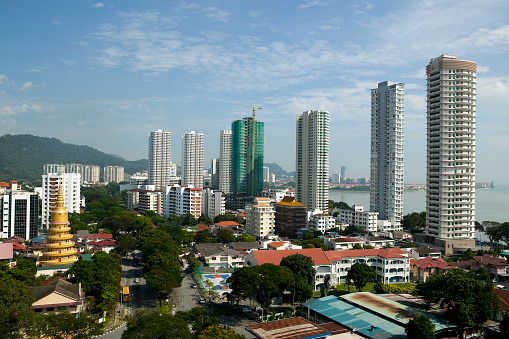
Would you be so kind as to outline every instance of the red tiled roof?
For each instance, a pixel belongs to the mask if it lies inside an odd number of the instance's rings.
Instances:
[[[423,269],[436,267],[441,269],[445,269],[445,270],[454,268],[455,267],[448,264],[441,258],[435,258],[427,257],[422,259],[421,259],[412,263],[412,265]]]
[[[236,222],[232,221],[222,221],[214,224],[216,225],[214,226],[225,227],[234,226],[238,226],[240,225]]]
[[[21,244],[15,242],[12,242],[13,246],[13,250],[21,250],[25,247],[23,246],[25,245]]]
[[[330,261],[335,261],[342,260],[342,258],[349,257],[377,256],[385,258],[402,258],[403,256],[401,255],[402,251],[398,249],[394,249],[374,249],[352,250],[328,251],[324,252]]]
[[[287,244],[287,242],[274,242],[270,243],[267,245],[275,248],[283,246],[285,244]]]
[[[108,246],[115,246],[119,243],[117,241],[113,240],[102,240],[100,241],[90,241],[86,244],[89,245],[93,245],[101,247]]]
[[[358,238],[333,238],[332,241],[337,242],[343,243],[348,242],[362,242],[362,240]]]
[[[505,311],[509,309],[509,291],[506,290],[494,289],[493,292],[499,299],[499,309],[503,311]]]
[[[318,265],[323,264],[331,264],[324,252],[321,248],[312,248],[310,249],[302,249],[280,250],[276,251],[272,250],[263,250],[253,251],[257,262],[259,266],[266,263],[271,263],[277,265],[279,265],[282,259],[287,256],[295,254],[300,254],[305,255],[311,257],[314,263]]]
[[[210,228],[209,226],[202,223],[198,224],[195,230],[195,231],[206,230],[211,230],[211,226]]]
[[[70,281],[65,278],[60,276],[56,276],[56,277],[51,278],[42,282],[42,286],[45,286],[57,280],[62,280],[70,283]]]

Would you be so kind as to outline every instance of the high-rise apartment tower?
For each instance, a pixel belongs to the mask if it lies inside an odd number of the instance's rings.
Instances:
[[[231,170],[232,134],[232,130],[220,130],[220,143],[219,166],[218,172],[219,180],[219,190],[226,194],[231,194]]]
[[[232,121],[231,171],[232,191],[235,195],[241,193],[254,197],[263,191],[263,167],[264,145],[264,122],[257,121],[253,125],[253,117],[248,117],[241,120]]]
[[[426,68],[427,78],[427,164],[426,181],[427,185],[426,202],[426,226],[427,232],[430,236],[441,239],[474,239],[475,208],[475,136],[476,114],[476,62],[458,59],[451,55],[441,55],[440,57],[432,59]]]
[[[295,175],[296,185],[296,198],[310,210],[318,209],[326,212],[329,193],[328,185],[329,175],[329,124],[330,114],[326,111],[307,111],[297,116],[296,139],[296,171]]]
[[[170,181],[171,153],[171,132],[162,131],[160,128],[158,130],[150,132],[149,137],[149,150],[148,154],[149,166],[148,179],[149,185],[155,185],[156,188],[160,189],[169,183]]]
[[[182,167],[181,180],[182,186],[189,186],[191,185],[196,188],[203,188],[203,170],[204,134],[192,131],[182,135]]]
[[[371,183],[370,188],[370,211],[379,213],[379,219],[391,221],[396,228],[400,227],[403,214],[404,166],[404,84],[385,81],[378,84],[378,88],[371,90],[371,141],[370,174]]]

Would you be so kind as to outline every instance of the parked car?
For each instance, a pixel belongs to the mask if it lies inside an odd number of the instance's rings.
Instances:
[[[191,288],[196,289],[197,287],[198,286],[194,283],[192,283],[191,286]]]
[[[205,304],[206,302],[204,298],[200,298],[199,303],[201,304]]]
[[[135,278],[135,283],[139,283],[140,279],[139,281],[139,278]]]
[[[243,307],[242,310],[243,313],[247,313],[251,312],[251,309],[248,307]]]

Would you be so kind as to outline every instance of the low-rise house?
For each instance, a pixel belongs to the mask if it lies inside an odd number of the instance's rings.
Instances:
[[[371,246],[375,248],[392,247],[394,247],[395,243],[395,240],[391,238],[386,237],[368,236],[367,238],[366,236],[365,244]]]
[[[393,235],[393,238],[397,241],[409,241],[409,242],[413,241],[413,236],[411,233],[403,231],[394,231],[392,235]]]
[[[311,230],[312,231],[319,231],[323,234],[327,231],[336,227],[335,222],[336,222],[334,218],[330,215],[325,213],[315,213],[317,214],[312,214],[309,218],[307,228]]]
[[[256,242],[236,242],[228,244],[228,247],[242,253],[246,254],[246,255],[253,250],[257,250],[261,248],[260,244]]]
[[[278,250],[297,249],[302,249],[302,246],[294,244],[288,241],[268,241],[266,245],[266,249],[271,250]]]
[[[311,257],[314,263],[313,267],[315,268],[316,272],[314,290],[318,290],[323,287],[324,281],[326,276],[331,274],[331,264],[324,252],[321,248],[313,248],[309,249],[281,250],[277,251],[263,250],[253,251],[246,256],[245,261],[245,266],[249,267],[271,263],[278,266],[283,258],[295,254],[300,254]]]
[[[50,279],[49,283],[42,286],[29,287],[30,294],[34,301],[32,304],[31,309],[35,312],[45,313],[57,311],[64,309],[71,313],[81,313],[83,306],[84,293],[81,287],[81,283],[73,284],[60,277]]]
[[[214,267],[225,267],[229,268],[234,267],[240,268],[244,266],[244,256],[240,252],[230,248],[218,243],[204,243],[200,244],[195,244],[192,251],[195,257],[203,261],[206,265]]]
[[[102,240],[98,241],[88,241],[86,245],[88,250],[94,252],[99,251],[103,251],[107,253],[108,253],[117,246],[118,242],[114,240]]]
[[[101,232],[99,233],[94,234],[87,236],[86,235],[83,239],[83,241],[86,245],[89,241],[95,241],[108,240],[113,238],[113,235],[111,234],[107,234],[103,232]]]
[[[408,255],[415,260],[419,260],[424,258],[429,257],[437,259],[437,258],[441,258],[441,254],[440,250],[428,247],[415,247],[417,248],[413,248],[409,249]]]
[[[241,227],[233,226],[229,226],[227,227],[215,228],[211,231],[216,235],[217,235],[217,232],[221,229],[223,229],[231,231],[235,237],[236,235],[237,239],[247,232],[245,230],[240,228]]]
[[[484,268],[491,278],[497,281],[505,281],[509,280],[509,264],[506,260],[494,257],[490,255],[486,254],[482,256],[475,256],[471,259],[466,261],[451,263],[450,264],[456,267],[470,270],[473,269],[475,270],[480,268]]]
[[[359,238],[347,237],[320,236],[319,238],[321,238],[324,240],[324,244],[331,250],[337,251],[338,250],[348,250],[353,249],[353,248],[357,243],[359,246],[363,246],[364,244],[363,240]]]
[[[13,248],[13,244],[11,243],[0,243],[0,262],[5,262],[10,266],[12,267],[13,261],[13,253],[14,255]]]
[[[424,257],[426,258],[411,262],[411,272],[412,280],[416,280],[420,281],[425,282],[433,275],[446,273],[450,269],[454,268],[454,267],[445,262],[442,258]]]
[[[498,321],[502,321],[506,312],[509,310],[509,291],[507,290],[497,289],[493,289],[493,294],[494,294],[498,297],[499,301],[499,309],[497,315],[497,319]]]
[[[372,249],[356,250],[334,251],[326,251],[325,253],[332,265],[332,269],[331,284],[338,284],[346,282],[346,275],[353,264],[358,263],[364,263],[376,270],[377,276],[377,281],[388,283],[409,282],[410,278],[410,259],[405,257],[405,253],[395,247],[390,249]]]
[[[221,221],[216,223],[211,227],[216,228],[232,227],[236,227],[240,226],[240,224],[234,221]]]

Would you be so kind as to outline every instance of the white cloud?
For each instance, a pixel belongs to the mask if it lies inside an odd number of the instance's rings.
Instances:
[[[312,7],[323,7],[332,5],[335,1],[325,0],[308,0],[310,1],[305,1],[305,2],[298,6],[298,8],[302,9]]]
[[[30,81],[26,81],[19,89],[20,93],[21,92],[25,91],[30,90],[33,88],[37,88],[38,87],[43,88],[45,87],[45,83],[43,83],[39,85],[35,85]]]
[[[203,13],[204,12],[206,17],[225,23],[230,21],[231,19],[231,15],[230,11],[222,9],[215,7],[207,7],[203,9]]]
[[[98,2],[94,4],[93,3],[92,7],[97,8],[103,8],[105,7],[104,3],[100,2]]]
[[[52,20],[51,23],[53,25],[59,26],[63,24],[61,22],[56,20]]]

